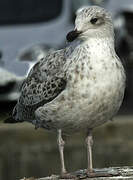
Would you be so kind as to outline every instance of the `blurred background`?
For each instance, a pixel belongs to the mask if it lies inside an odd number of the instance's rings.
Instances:
[[[22,0],[24,1],[16,0],[0,0],[0,179],[5,180],[13,180],[25,177],[43,177],[51,174],[60,172],[60,163],[58,149],[56,142],[56,135],[41,129],[35,131],[33,125],[27,123],[15,124],[4,124],[3,122],[10,114],[19,96],[19,87],[29,71],[29,70],[40,58],[45,57],[48,52],[53,50],[62,48],[66,46],[66,34],[74,28],[75,11],[82,6],[91,5],[99,5],[104,7],[110,11],[114,22],[116,51],[124,64],[127,76],[127,86],[123,104],[117,116],[115,117],[113,122],[110,122],[94,130],[94,143],[93,152],[94,166],[98,168],[112,166],[133,165],[133,157],[132,153],[133,149],[133,1],[131,0],[57,0],[36,0]],[[85,139],[84,133],[82,134],[74,135],[71,139],[69,136],[66,143],[65,152],[66,165],[69,171],[73,171],[82,168],[86,168],[86,150],[84,137]]]

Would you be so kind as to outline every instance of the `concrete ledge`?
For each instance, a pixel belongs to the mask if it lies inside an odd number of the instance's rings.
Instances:
[[[100,169],[96,169],[96,171],[103,173],[101,172],[108,172],[106,173],[110,174],[111,177],[101,177],[89,178],[85,176],[84,171],[85,170],[80,170],[73,173],[71,174],[77,174],[79,175],[80,173],[80,178],[78,179],[94,180],[133,180],[133,167],[131,166],[132,167],[128,166],[124,166],[126,167],[113,167]],[[34,177],[28,178],[24,178],[20,180],[57,180],[61,179],[59,177],[59,175],[52,175],[47,177],[41,178],[32,178]]]

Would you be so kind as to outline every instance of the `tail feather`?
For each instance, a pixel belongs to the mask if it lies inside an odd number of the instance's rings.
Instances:
[[[17,113],[17,106],[15,106],[12,113],[10,113],[8,118],[4,120],[4,123],[19,123],[24,121],[19,119],[19,121],[16,117]]]

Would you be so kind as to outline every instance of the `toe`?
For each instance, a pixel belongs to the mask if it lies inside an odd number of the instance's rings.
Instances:
[[[60,179],[78,179],[78,177],[77,176],[70,173],[64,173],[60,175]]]

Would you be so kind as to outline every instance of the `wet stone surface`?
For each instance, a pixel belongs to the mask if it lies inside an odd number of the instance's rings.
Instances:
[[[95,172],[99,173],[99,176],[101,172],[101,176],[99,177],[93,177],[89,178],[85,175],[85,171],[87,170],[80,170],[73,173],[72,174],[77,176],[77,179],[86,179],[90,180],[88,179],[95,180],[132,180],[133,178],[133,167],[124,166],[126,167],[112,167],[100,169],[95,169]],[[20,180],[57,180],[61,179],[60,176],[56,175],[52,175],[47,177],[41,178],[24,178]],[[102,176],[102,173],[107,173],[111,176],[110,177],[106,177]]]

